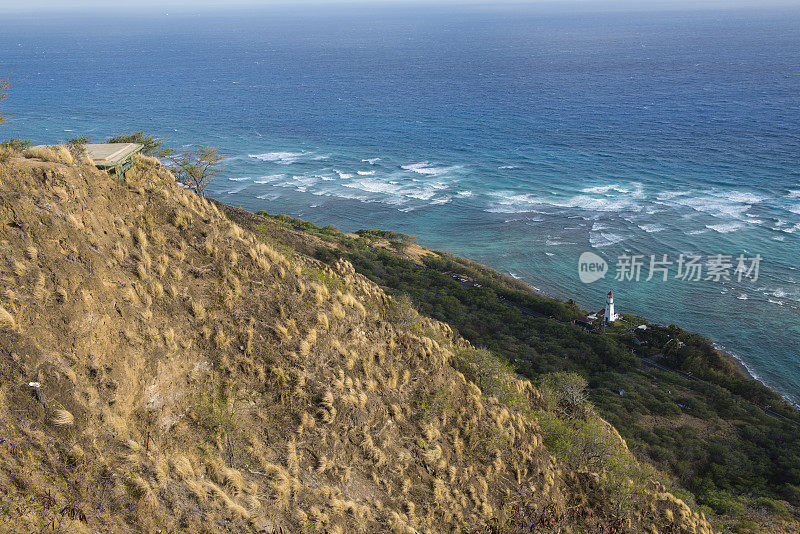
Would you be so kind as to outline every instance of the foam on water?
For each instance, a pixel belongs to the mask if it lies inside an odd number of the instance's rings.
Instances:
[[[638,225],[638,227],[648,233],[655,233],[664,231],[667,228],[663,225],[658,223],[653,223],[649,224],[642,224]]]
[[[292,152],[279,151],[275,152],[271,152],[260,154],[252,154],[248,157],[264,161],[287,165],[297,162],[302,157],[309,155],[307,152]]]
[[[284,178],[287,176],[284,174],[276,174],[264,176],[257,180],[253,180],[255,184],[263,184],[270,183]]]
[[[687,207],[699,212],[705,213],[715,217],[736,218],[741,218],[752,206],[751,204],[732,201],[721,196],[715,195],[703,195],[699,192],[695,196],[687,197],[676,197],[672,199],[672,202],[678,205]]]
[[[400,186],[379,180],[364,178],[347,183],[342,184],[343,187],[362,190],[363,191],[373,193],[379,193],[387,195],[402,195],[403,188]]]
[[[449,166],[435,166],[427,162],[422,162],[420,163],[402,165],[401,168],[405,170],[424,175],[433,176],[439,176],[460,169],[461,167],[457,165]]]
[[[589,236],[589,241],[591,246],[601,248],[610,246],[624,241],[626,237],[621,235],[609,232],[591,232]]]
[[[725,234],[737,231],[744,227],[743,223],[736,221],[733,222],[721,223],[709,225],[705,227],[716,232]]]

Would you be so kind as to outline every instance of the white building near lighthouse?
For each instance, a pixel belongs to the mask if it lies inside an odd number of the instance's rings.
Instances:
[[[613,322],[617,320],[618,316],[615,312],[613,296],[613,292],[609,290],[607,296],[604,314],[604,318],[606,322]]]

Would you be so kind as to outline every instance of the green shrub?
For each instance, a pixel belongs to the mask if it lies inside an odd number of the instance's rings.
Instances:
[[[778,514],[784,516],[789,516],[791,512],[789,503],[785,501],[781,500],[772,499],[767,497],[759,497],[757,500],[758,505],[770,511]]]
[[[703,502],[713,509],[715,513],[722,515],[727,515],[735,517],[741,516],[744,511],[744,506],[738,499],[726,492],[721,491],[717,491],[709,495],[704,497]]]
[[[157,137],[152,135],[147,135],[142,131],[131,133],[118,135],[111,138],[106,142],[111,143],[135,143],[145,145],[141,152],[146,155],[157,157],[165,157],[175,152],[175,147],[163,147],[164,138]]]
[[[385,308],[386,319],[401,329],[412,330],[419,324],[420,318],[419,314],[413,306],[413,303],[407,294],[401,294],[392,298]]]
[[[520,411],[530,411],[532,408],[525,394],[517,389],[516,374],[512,366],[488,350],[484,349],[462,348],[457,350],[452,360],[453,367],[462,373],[466,379],[476,384],[485,395],[496,397],[503,404]]]
[[[90,138],[82,135],[83,136],[76,136],[70,139],[65,140],[61,144],[65,145],[75,160],[79,160],[85,156],[86,156],[86,144],[91,142]]]
[[[734,534],[757,534],[763,532],[762,526],[753,521],[747,520],[739,522],[733,529]]]
[[[22,139],[17,136],[0,142],[0,148],[9,149],[17,153],[21,152],[26,149],[30,146],[30,140]]]

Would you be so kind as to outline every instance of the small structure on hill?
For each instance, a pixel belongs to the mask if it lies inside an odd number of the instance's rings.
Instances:
[[[584,328],[591,329],[595,325],[598,320],[597,313],[593,313],[588,315],[577,318],[574,322],[580,326],[583,326]]]
[[[134,143],[90,143],[85,145],[86,155],[94,161],[95,166],[102,170],[106,170],[111,174],[124,179],[125,173],[132,165],[131,159],[133,155],[141,151],[145,145]]]
[[[613,292],[609,291],[607,295],[606,304],[603,316],[605,321],[610,323],[614,322],[618,319],[618,315],[615,312],[614,305]]]

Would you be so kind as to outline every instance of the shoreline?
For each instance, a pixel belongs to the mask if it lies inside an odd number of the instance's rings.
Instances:
[[[706,337],[720,355],[731,367],[737,373],[744,378],[756,381],[760,383],[785,399],[790,403],[800,408],[798,404],[792,401],[785,395],[767,384],[752,371],[744,361],[710,338]],[[523,285],[533,293],[548,298],[565,302],[571,299],[549,294],[530,284],[521,276],[504,269],[496,268],[480,263],[468,257],[463,258],[475,263],[488,270],[497,272],[502,276],[506,276]],[[423,245],[415,243],[417,251],[413,256],[405,253],[411,260],[421,264],[420,257],[425,254],[437,255],[437,252]],[[390,248],[388,241],[377,245],[397,253]],[[446,250],[442,250],[448,254],[453,254]],[[641,317],[649,322],[648,318]],[[355,236],[357,234],[347,234]]]
[[[737,371],[746,378],[757,381],[779,394],[780,393],[765,383],[754,373],[748,367],[740,358],[725,349],[716,342],[712,341],[712,345],[716,348],[720,356],[725,360]],[[785,395],[781,394],[785,399]]]
[[[766,383],[753,371],[749,367],[742,359],[726,349],[712,339],[707,337],[718,353],[730,366],[737,373],[743,378],[756,381],[782,397],[788,402],[796,407],[800,408],[800,404],[790,400],[787,396]],[[549,294],[530,284],[521,276],[504,269],[494,268],[490,266],[482,264],[465,256],[465,259],[476,263],[488,270],[494,271],[503,276],[507,276],[516,282],[522,284],[533,293],[539,295],[549,298],[565,302],[571,299]],[[438,254],[438,253],[422,245],[416,244],[419,249],[422,249],[422,253]],[[641,317],[649,322],[653,322],[648,319]],[[681,326],[682,329],[689,331],[685,327]],[[445,250],[443,252],[451,253]],[[655,324],[661,324],[656,321]]]

